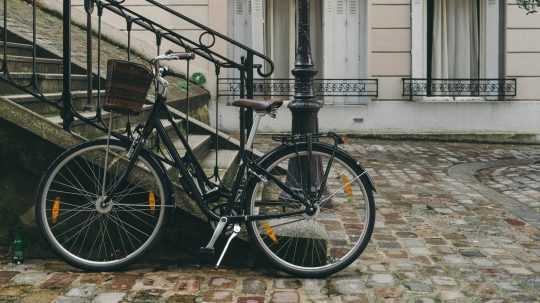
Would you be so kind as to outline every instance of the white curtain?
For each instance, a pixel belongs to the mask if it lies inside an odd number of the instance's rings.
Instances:
[[[290,62],[291,56],[291,50],[295,47],[290,45],[291,22],[291,7],[288,1],[275,0],[268,3],[273,6],[267,10],[267,13],[272,15],[267,16],[267,54],[271,55],[275,65],[274,70],[273,78],[289,78],[294,62]]]
[[[453,78],[479,78],[479,26],[478,5],[478,0],[434,0],[433,29],[432,66],[432,78],[440,78],[444,79]]]

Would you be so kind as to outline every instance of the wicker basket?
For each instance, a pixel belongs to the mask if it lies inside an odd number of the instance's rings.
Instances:
[[[103,107],[104,110],[124,114],[137,114],[141,112],[146,101],[147,95],[153,79],[152,72],[143,65],[121,60],[109,60],[108,65],[106,87],[106,95]]]

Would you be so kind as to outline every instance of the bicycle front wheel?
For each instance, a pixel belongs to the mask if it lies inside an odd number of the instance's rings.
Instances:
[[[278,148],[267,157],[259,165],[274,177],[252,177],[246,189],[246,206],[250,215],[269,216],[265,219],[248,223],[248,228],[251,238],[273,265],[289,273],[306,278],[324,277],[341,270],[356,260],[368,244],[372,233],[375,220],[375,207],[371,184],[366,172],[360,165],[343,151],[326,144],[314,143],[310,153],[305,143]],[[313,206],[309,209],[300,201],[279,187],[275,180],[279,180],[291,191],[301,197],[308,197]]]
[[[36,220],[46,238],[56,253],[69,263],[77,267],[93,271],[109,271],[125,266],[132,262],[152,244],[164,222],[166,206],[166,189],[163,182],[163,173],[153,158],[143,152],[134,161],[134,167],[126,178],[122,178],[126,171],[129,162],[127,154],[129,146],[115,140],[99,140],[82,144],[66,151],[51,165],[41,183],[36,208]]]

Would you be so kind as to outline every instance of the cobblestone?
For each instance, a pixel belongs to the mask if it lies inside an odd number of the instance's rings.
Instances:
[[[0,302],[18,301],[25,299],[40,302],[39,298],[61,302],[146,302],[158,299],[162,302],[254,302],[330,302],[335,303],[368,302],[535,302],[540,295],[540,228],[528,218],[524,218],[501,206],[497,200],[486,197],[471,183],[449,175],[448,170],[456,165],[475,162],[490,163],[504,159],[526,160],[540,157],[537,146],[456,144],[423,142],[372,141],[352,139],[344,147],[367,168],[374,180],[378,190],[376,197],[378,218],[372,241],[358,261],[342,272],[326,279],[316,280],[301,280],[264,268],[251,269],[232,267],[216,270],[210,267],[184,264],[166,269],[160,264],[140,264],[123,273],[83,273],[56,261],[30,260],[19,266],[10,265],[7,258],[0,258]],[[478,184],[492,188],[483,177],[490,169],[477,172]],[[266,150],[274,146],[268,139],[258,140],[258,148]],[[89,285],[94,285],[88,293],[82,290]],[[536,212],[534,205],[522,204]]]

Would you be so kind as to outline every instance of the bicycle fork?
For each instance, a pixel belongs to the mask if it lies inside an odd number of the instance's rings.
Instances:
[[[219,221],[209,242],[205,247],[201,248],[201,252],[210,253],[214,253],[215,251],[214,246],[217,240],[223,232],[226,226],[228,221],[226,217],[222,217]],[[220,265],[233,239],[237,237],[241,230],[240,224],[236,223],[233,226],[233,230],[226,243],[214,268],[219,268]]]

